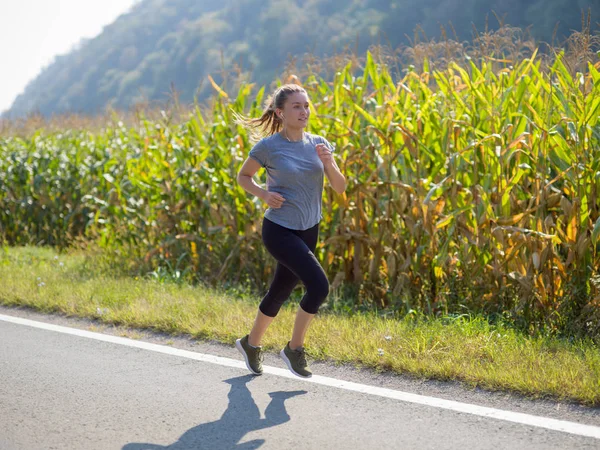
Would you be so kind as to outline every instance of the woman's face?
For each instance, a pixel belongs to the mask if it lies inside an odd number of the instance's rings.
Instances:
[[[305,92],[297,92],[289,95],[284,104],[284,107],[281,111],[280,117],[282,118],[283,122],[286,127],[302,129],[307,126],[310,115],[310,110],[308,96]]]

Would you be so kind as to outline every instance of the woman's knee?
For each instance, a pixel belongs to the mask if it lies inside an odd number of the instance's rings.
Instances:
[[[263,299],[259,305],[259,310],[265,315],[272,318],[276,317],[284,302],[276,302]]]
[[[291,288],[282,289],[274,292],[273,293],[270,289],[267,293],[263,298],[259,306],[260,311],[264,314],[270,317],[275,317],[278,313],[282,306],[289,297],[293,288]]]
[[[311,293],[317,298],[322,299],[323,302],[329,294],[330,286],[327,279],[324,275],[321,279],[316,279]]]
[[[264,304],[262,301],[259,305],[259,311],[263,313],[264,315],[269,317],[274,318],[276,317],[282,305],[280,304]]]
[[[326,277],[324,276],[321,278],[314,279],[306,288],[306,293],[301,302],[301,306],[303,310],[311,314],[316,314],[316,313],[329,294],[329,283]]]

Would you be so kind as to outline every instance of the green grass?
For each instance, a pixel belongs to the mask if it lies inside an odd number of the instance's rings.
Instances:
[[[481,318],[435,319],[422,320],[382,318],[373,313],[349,315],[327,313],[318,315],[308,334],[307,345],[313,358],[441,380],[455,380],[493,390],[507,390],[533,397],[545,397],[572,401],[591,406],[600,405],[600,350],[590,342],[526,336],[508,328],[490,324]],[[102,322],[187,335],[200,339],[211,339],[232,344],[234,339],[246,333],[251,327],[259,299],[175,283],[160,283],[155,280],[120,277],[102,267],[96,255],[77,252],[58,254],[49,249],[22,247],[4,249],[0,254],[0,304],[8,306],[23,306],[42,311],[97,319]],[[293,322],[295,304],[285,307],[269,329],[264,341],[265,348],[270,351],[278,349],[288,340]]]

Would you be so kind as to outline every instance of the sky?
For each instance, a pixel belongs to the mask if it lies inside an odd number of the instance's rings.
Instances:
[[[103,27],[111,23],[120,15],[129,11],[138,0],[0,0],[0,113],[8,109],[18,94],[22,93],[27,83],[36,77],[44,67],[50,64],[56,55],[68,53],[83,38],[92,38],[101,33]]]

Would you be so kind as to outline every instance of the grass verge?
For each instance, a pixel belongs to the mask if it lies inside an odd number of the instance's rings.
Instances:
[[[307,338],[307,347],[314,358],[441,380],[458,380],[471,385],[493,390],[507,390],[533,397],[548,397],[593,406],[600,406],[600,350],[592,342],[580,341],[574,342],[548,337],[529,337],[508,328],[491,325],[481,318],[414,320],[385,319],[373,314],[348,315],[320,314],[313,323]],[[251,328],[258,301],[204,288],[149,280],[118,277],[100,269],[94,259],[82,253],[60,255],[49,249],[25,247],[21,248],[5,248],[0,254],[0,304],[7,306],[25,306],[44,312],[58,312],[66,315],[98,319],[103,322],[178,334],[186,334],[199,339],[211,339],[231,344]],[[266,350],[278,350],[289,339],[296,305],[291,304],[284,307],[269,329],[263,343]]]

